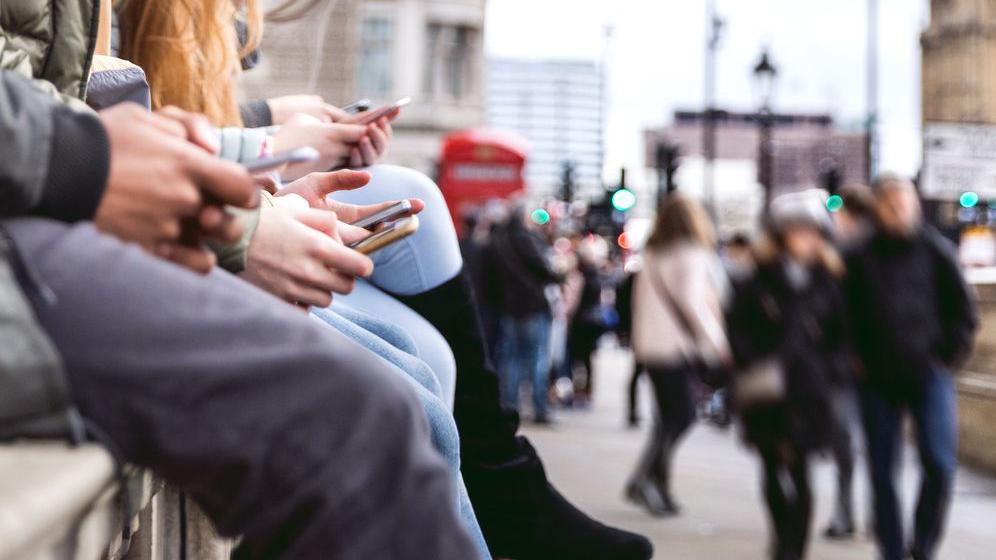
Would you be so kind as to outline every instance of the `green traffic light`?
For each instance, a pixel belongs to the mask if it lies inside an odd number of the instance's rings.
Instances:
[[[611,202],[612,206],[618,211],[625,212],[633,208],[636,203],[636,197],[634,193],[628,189],[624,188],[621,188],[612,195]]]
[[[976,206],[979,202],[979,195],[972,191],[967,191],[961,195],[959,199],[960,205],[964,208],[972,208]]]
[[[827,199],[826,204],[827,210],[831,212],[836,212],[840,210],[843,206],[844,202],[841,196],[837,195],[832,195]]]
[[[548,224],[551,218],[549,213],[544,209],[540,208],[533,211],[530,215],[531,219],[535,224],[540,225]]]

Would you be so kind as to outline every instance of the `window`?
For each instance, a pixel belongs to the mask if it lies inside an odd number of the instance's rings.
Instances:
[[[445,97],[455,100],[463,99],[469,92],[471,79],[472,49],[474,31],[471,27],[433,23],[428,26],[426,36],[426,53],[425,72],[423,78],[423,92],[430,97]]]
[[[392,51],[394,26],[392,21],[385,17],[368,17],[362,21],[360,32],[360,46],[358,86],[358,94],[363,97],[382,97],[389,96],[392,92]]]

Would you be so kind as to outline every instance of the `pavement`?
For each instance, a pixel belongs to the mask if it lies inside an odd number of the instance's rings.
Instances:
[[[555,410],[554,424],[548,427],[525,424],[524,432],[536,445],[554,484],[587,513],[606,523],[643,534],[654,542],[657,559],[762,559],[767,556],[767,520],[760,493],[760,474],[755,455],[741,444],[735,430],[723,431],[702,422],[695,426],[676,454],[674,494],[685,510],[678,518],[655,519],[622,499],[623,487],[648,434],[649,422],[645,420],[638,430],[625,427],[625,396],[631,364],[629,352],[615,348],[600,349],[595,361],[595,394],[591,408]],[[948,529],[939,560],[996,559],[996,479],[960,468]],[[813,468],[816,506],[809,558],[819,560],[875,560],[875,549],[867,533],[847,542],[828,542],[820,534],[830,516],[834,497],[834,468],[824,459]],[[918,478],[915,451],[907,449],[902,478],[905,508],[912,510]],[[864,464],[860,464],[856,473],[856,505],[869,504]],[[649,382],[644,378],[640,391],[640,408],[643,419],[650,418],[651,407]],[[858,507],[860,527],[866,527],[866,507]]]

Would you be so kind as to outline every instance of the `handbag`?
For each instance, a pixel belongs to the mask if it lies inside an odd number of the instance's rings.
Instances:
[[[697,342],[698,337],[691,321],[667,288],[666,284],[651,266],[646,266],[644,270],[648,275],[655,292],[661,300],[669,309],[678,322],[679,327],[693,342]],[[727,385],[729,378],[729,373],[724,367],[707,363],[701,353],[693,359],[692,366],[703,383],[714,388],[720,388]]]
[[[734,377],[731,389],[731,395],[735,406],[742,410],[778,403],[784,400],[786,393],[785,373],[780,359],[774,355],[758,360]]]

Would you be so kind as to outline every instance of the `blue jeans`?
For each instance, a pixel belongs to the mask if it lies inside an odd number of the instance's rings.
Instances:
[[[529,380],[532,386],[534,417],[544,419],[547,415],[547,406],[550,362],[549,357],[549,346],[551,327],[550,314],[541,312],[521,318],[506,316],[501,318],[498,355],[498,366],[502,381],[502,399],[505,406],[515,410],[519,408],[519,387],[523,381]]]
[[[442,390],[432,370],[423,362],[409,353],[388,343],[386,339],[398,341],[403,348],[413,348],[414,344],[406,334],[392,325],[341,304],[336,304],[331,309],[312,309],[313,316],[370,350],[395,367],[398,374],[408,381],[418,397],[427,418],[434,447],[444,457],[454,476],[455,489],[458,499],[455,505],[465,528],[476,543],[481,559],[490,559],[490,554],[478,523],[460,472],[460,458],[459,437],[454,418],[448,407],[442,400]]]
[[[885,394],[880,390],[864,387],[860,394],[864,429],[867,441],[868,463],[873,487],[876,536],[883,560],[899,560],[906,557],[900,507],[893,477],[901,455],[902,415],[906,410],[913,418],[921,468],[921,485],[915,515],[912,549],[917,559],[932,559],[941,538],[951,497],[956,466],[957,424],[954,380],[947,370],[935,365],[930,371],[893,394]]]

